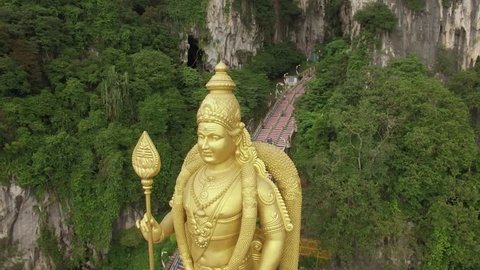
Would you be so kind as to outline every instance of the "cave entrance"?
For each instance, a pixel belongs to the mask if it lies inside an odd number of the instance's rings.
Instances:
[[[203,53],[203,52],[199,47],[198,42],[199,44],[198,39],[194,38],[191,34],[188,37],[188,42],[189,46],[188,51],[188,60],[187,65],[192,68],[196,68],[200,66]]]

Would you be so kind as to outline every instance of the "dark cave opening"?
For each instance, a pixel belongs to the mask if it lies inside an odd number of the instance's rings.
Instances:
[[[139,4],[134,4],[133,9],[137,14],[141,16],[145,11],[145,7]]]
[[[198,39],[194,38],[193,36],[189,35],[188,38],[188,42],[189,46],[188,51],[188,60],[187,65],[192,68],[196,68],[200,66],[203,53],[203,52],[199,47],[198,43]]]

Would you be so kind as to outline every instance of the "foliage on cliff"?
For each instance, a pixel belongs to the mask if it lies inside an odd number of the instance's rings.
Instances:
[[[385,32],[392,32],[396,29],[398,20],[395,15],[389,7],[385,4],[381,2],[373,2],[368,4],[363,8],[355,13],[353,18],[361,25],[363,29],[370,32],[374,34],[379,34]]]
[[[449,89],[463,100],[467,106],[469,111],[470,117],[470,123],[472,127],[473,127],[477,134],[477,143],[480,143],[480,64],[478,60],[475,67],[469,70],[461,71],[453,74],[447,81],[446,85]]]
[[[293,24],[294,19],[300,15],[301,11],[296,0],[280,0],[276,1],[266,0],[231,0],[232,4],[233,10],[239,13],[246,28],[251,28],[253,21],[257,24],[265,39],[266,43],[272,43],[275,31],[280,31],[280,29],[275,29],[276,26],[285,27],[294,25]]]
[[[330,40],[336,37],[342,36],[342,17],[343,7],[346,1],[344,0],[331,0],[325,2],[325,11],[324,18],[326,23],[325,28],[325,40]]]
[[[363,60],[358,48],[339,39],[325,46],[316,69],[316,79],[310,84],[308,92],[297,105],[298,133],[294,142],[295,148],[294,157],[306,181],[304,208],[306,233],[321,239],[322,247],[332,252],[332,264],[346,268],[379,269],[417,267],[428,269],[475,269],[480,267],[480,258],[476,255],[480,250],[480,195],[480,161],[479,148],[475,141],[475,132],[469,124],[469,111],[463,100],[444,87],[441,82],[428,76],[426,68],[415,58],[398,59],[385,68],[368,66],[368,58]],[[471,98],[470,111],[476,106],[472,97],[479,74],[473,71],[459,75],[470,78],[459,78],[458,83],[469,81],[472,87],[454,86],[466,102]]]
[[[425,8],[426,3],[425,0],[403,0],[403,3],[411,10],[415,12],[419,12],[424,10]],[[442,3],[443,5],[443,0]]]
[[[42,225],[41,247],[48,249],[45,254],[54,254],[58,265],[67,268],[78,268],[87,261],[99,265],[102,258],[95,250],[108,251],[112,238],[113,222],[127,205],[143,205],[143,196],[139,180],[133,173],[130,159],[133,148],[142,131],[147,129],[162,157],[162,171],[155,181],[152,201],[156,213],[165,212],[184,154],[193,146],[195,138],[195,113],[206,92],[204,85],[212,74],[199,72],[181,64],[177,47],[183,30],[205,17],[206,0],[198,4],[174,1],[94,1],[42,0],[38,1],[4,1],[0,7],[0,127],[0,182],[5,183],[12,180],[24,187],[32,189],[40,199],[45,192],[55,193],[70,210],[70,223],[73,228],[73,248],[71,257],[59,259],[57,255],[63,253],[63,247],[55,240],[46,224]],[[237,94],[244,112],[244,122],[258,116],[265,110],[268,94],[272,86],[266,77],[267,69],[247,69],[231,73],[238,86]]]
[[[274,80],[274,79],[283,78],[283,74],[291,70],[294,66],[302,61],[303,56],[299,52],[295,50],[294,45],[289,43],[281,43],[273,45],[267,45],[258,52],[255,58],[253,58],[251,62],[247,68],[260,73],[265,73],[269,79]]]

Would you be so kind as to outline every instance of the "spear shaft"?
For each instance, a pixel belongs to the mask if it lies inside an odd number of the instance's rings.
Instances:
[[[142,179],[142,184],[144,191],[146,203],[146,212],[147,218],[148,220],[147,225],[149,229],[148,240],[148,244],[149,264],[149,268],[150,270],[154,270],[154,264],[153,243],[153,228],[152,224],[151,203],[151,193],[152,189],[153,181],[152,179]]]
[[[158,151],[146,131],[144,131],[138,141],[132,154],[132,164],[136,174],[140,177],[145,196],[146,208],[147,226],[149,230],[148,235],[148,244],[149,266],[149,270],[154,270],[153,238],[152,214],[151,211],[151,196],[153,185],[153,177],[159,173],[161,165]]]

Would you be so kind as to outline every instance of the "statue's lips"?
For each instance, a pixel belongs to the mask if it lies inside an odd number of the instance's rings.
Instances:
[[[212,157],[213,155],[213,153],[211,152],[202,152],[202,155],[205,157]]]

